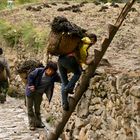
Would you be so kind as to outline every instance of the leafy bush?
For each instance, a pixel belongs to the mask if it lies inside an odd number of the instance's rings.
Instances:
[[[25,44],[23,45],[29,48],[34,48],[37,52],[38,50],[39,49],[45,47],[45,41],[47,34],[47,32],[38,28],[36,28],[30,23],[23,24],[20,28],[18,25],[19,28],[18,29],[6,22],[2,20],[0,22],[0,37],[1,37],[5,40],[8,45],[12,47],[17,46],[15,45],[19,43],[19,40],[22,41],[22,44]]]
[[[5,39],[5,40],[9,46],[13,47],[13,46],[19,42],[20,35],[21,35],[19,31],[15,28],[13,27],[8,23],[2,20],[0,22],[0,34],[3,39]]]
[[[21,4],[29,3],[38,2],[40,0],[18,0],[18,3]]]
[[[26,47],[34,48],[38,50],[39,48],[43,48],[45,45],[46,32],[44,31],[40,31],[40,29],[34,27],[31,23],[27,23],[27,24],[22,25],[21,29],[20,29],[21,31],[23,43],[24,43]]]
[[[0,35],[3,35],[4,32],[6,32],[11,29],[11,25],[3,20],[0,20]]]
[[[7,5],[7,1],[5,0],[1,0],[0,3],[0,10],[4,9],[4,7],[5,9]]]
[[[14,5],[21,4],[29,3],[33,3],[41,1],[42,0],[15,0],[14,3]],[[0,10],[2,10],[6,8],[7,8],[7,0],[0,0]]]
[[[8,41],[8,44],[12,47],[13,47],[17,44],[18,44],[20,36],[21,36],[21,33],[15,29],[12,29],[10,30],[3,35],[3,36],[6,41],[7,43]]]
[[[27,24],[22,25],[20,30],[22,35],[22,39],[25,45],[30,47],[31,46],[33,45],[35,38],[35,31],[33,25],[31,23],[27,23]]]
[[[44,31],[40,32],[36,32],[35,42],[34,47],[35,48],[38,50],[38,49],[46,47],[45,46],[45,44],[46,32],[42,32]]]

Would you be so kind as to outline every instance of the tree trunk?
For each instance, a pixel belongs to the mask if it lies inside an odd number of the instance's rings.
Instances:
[[[83,94],[87,89],[88,88],[91,77],[93,77],[94,74],[97,67],[105,53],[110,44],[119,28],[121,25],[126,16],[130,10],[132,6],[136,0],[129,0],[131,1],[127,2],[118,18],[115,24],[116,25],[109,24],[108,29],[108,38],[105,38],[102,43],[101,46],[101,50],[95,50],[95,56],[94,60],[88,67],[82,75],[80,81],[81,81],[79,85],[76,88],[75,92],[75,96],[73,97],[68,97],[70,98],[69,100],[70,110],[66,112],[67,111],[64,111],[62,117],[58,123],[56,127],[54,132],[50,133],[48,137],[47,135],[47,140],[57,140],[62,132],[71,115],[75,109],[76,106],[81,98]]]

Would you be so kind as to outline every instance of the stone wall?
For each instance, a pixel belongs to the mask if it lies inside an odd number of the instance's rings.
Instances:
[[[68,139],[77,140],[75,139],[84,140],[124,140],[128,139],[132,140],[136,140],[140,139],[140,121],[139,117],[140,113],[140,77],[136,75],[131,76],[127,74],[111,75],[113,74],[100,74],[95,76],[95,77],[91,79],[89,88],[88,89],[84,94],[82,98],[77,107],[76,112],[73,119],[71,119],[75,121],[69,121],[66,128],[66,134],[68,138]]]

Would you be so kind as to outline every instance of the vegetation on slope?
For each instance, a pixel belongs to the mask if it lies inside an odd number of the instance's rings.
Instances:
[[[47,30],[42,31],[40,28],[36,28],[31,24],[33,23],[26,23],[25,25],[25,23],[20,26],[16,27],[14,25],[8,24],[10,23],[3,21],[5,20],[0,20],[0,38],[4,40],[10,48],[11,47],[16,47],[19,45],[17,44],[22,44],[26,47],[34,48],[38,50],[39,49],[45,47],[45,43],[47,32],[46,32]]]

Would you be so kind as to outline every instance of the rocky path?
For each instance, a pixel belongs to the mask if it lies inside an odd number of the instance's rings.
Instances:
[[[45,130],[43,129],[38,129],[35,131],[30,131],[28,128],[28,120],[26,112],[26,109],[24,105],[24,101],[22,100],[17,99],[9,97],[8,97],[6,102],[4,103],[6,104],[0,104],[0,140],[38,140],[39,138],[40,133],[41,133]]]

